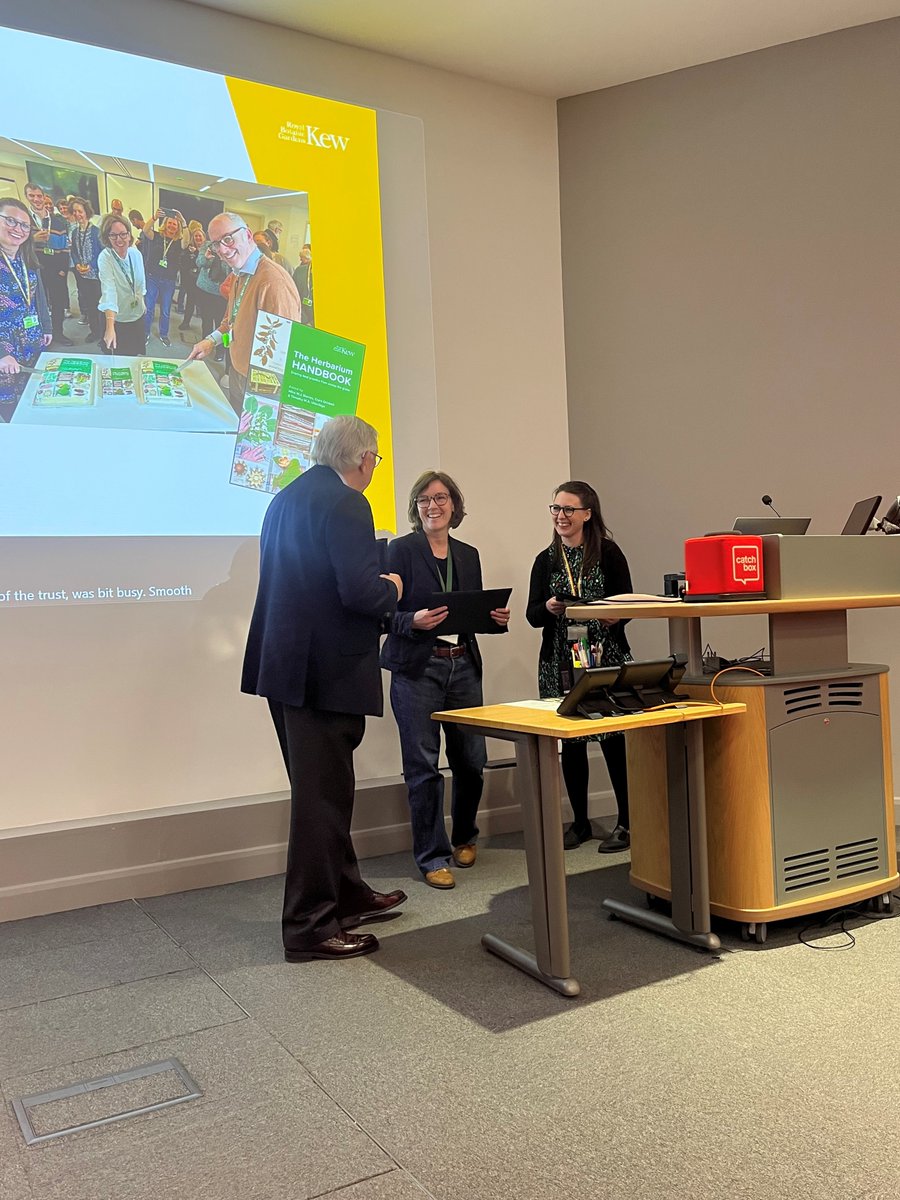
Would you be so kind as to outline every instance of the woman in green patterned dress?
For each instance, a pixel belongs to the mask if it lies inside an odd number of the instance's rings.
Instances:
[[[573,686],[573,669],[570,643],[584,635],[592,647],[602,647],[601,664],[609,667],[631,659],[623,621],[600,618],[579,624],[565,617],[565,603],[559,596],[577,597],[586,601],[633,591],[627,561],[604,525],[599,500],[593,488],[583,481],[569,481],[556,488],[550,509],[553,520],[553,541],[540,553],[533,564],[526,616],[532,626],[543,629],[538,672],[540,697],[560,697]],[[599,739],[616,799],[618,811],[616,828],[599,844],[600,853],[616,853],[630,846],[625,738],[620,732],[562,741],[561,770],[575,818],[563,837],[566,849],[572,849],[594,836],[588,817],[588,741]]]

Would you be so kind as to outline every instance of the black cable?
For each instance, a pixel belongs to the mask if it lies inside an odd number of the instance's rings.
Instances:
[[[852,949],[856,944],[856,938],[846,927],[846,922],[852,918],[873,922],[897,919],[900,913],[868,913],[856,908],[842,908],[828,913],[818,922],[805,927],[798,932],[798,941],[810,949],[822,951],[835,951]],[[816,946],[804,936],[813,930],[825,931],[827,926],[836,922],[841,917],[838,928],[830,932],[822,932],[819,936],[836,936],[843,933],[847,940],[842,944],[831,946]],[[891,893],[893,898],[899,898],[896,893]]]

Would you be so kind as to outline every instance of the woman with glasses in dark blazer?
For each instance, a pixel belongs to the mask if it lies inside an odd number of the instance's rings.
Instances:
[[[428,607],[433,593],[482,589],[480,558],[475,548],[449,535],[465,518],[464,499],[454,480],[443,472],[427,471],[416,480],[409,495],[408,515],[413,532],[391,541],[384,570],[401,575],[403,594],[382,651],[381,666],[391,672],[391,704],[399,730],[404,775],[410,807],[414,858],[428,886],[448,890],[456,885],[450,866],[469,868],[476,862],[477,812],[482,793],[486,753],[483,735],[455,724],[444,729],[447,759],[452,775],[451,836],[447,837],[443,806],[444,780],[439,769],[440,725],[431,719],[431,712],[482,705],[482,662],[475,636],[441,634],[448,610],[444,605]],[[498,627],[505,628],[510,620],[508,607],[490,612]]]

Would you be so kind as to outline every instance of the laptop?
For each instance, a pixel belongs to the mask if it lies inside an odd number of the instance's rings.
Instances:
[[[799,535],[805,534],[811,522],[811,517],[739,517],[734,521],[733,530],[746,535],[764,535],[768,534]]]
[[[842,535],[865,535],[870,528],[873,519],[882,500],[882,496],[875,496],[856,502],[842,530]]]

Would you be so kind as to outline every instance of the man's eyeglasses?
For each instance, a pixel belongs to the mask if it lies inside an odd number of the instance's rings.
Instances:
[[[416,502],[417,506],[426,510],[433,503],[442,508],[447,504],[451,497],[448,493],[438,493],[430,496],[421,496],[417,497]]]
[[[222,245],[228,247],[232,247],[235,243],[235,235],[240,231],[249,228],[245,225],[240,226],[219,238],[210,240],[210,246],[217,252]]]
[[[375,461],[375,468],[382,462],[383,457],[374,451],[369,450],[364,453],[367,454],[371,454]]]
[[[17,229],[23,232],[28,232],[32,227],[30,221],[17,220],[4,214],[0,214],[7,226],[11,229]]]
[[[577,507],[569,506],[562,506],[558,504],[549,504],[549,510],[553,516],[557,516],[561,513],[570,519],[576,511],[590,511],[588,507],[582,506]]]

